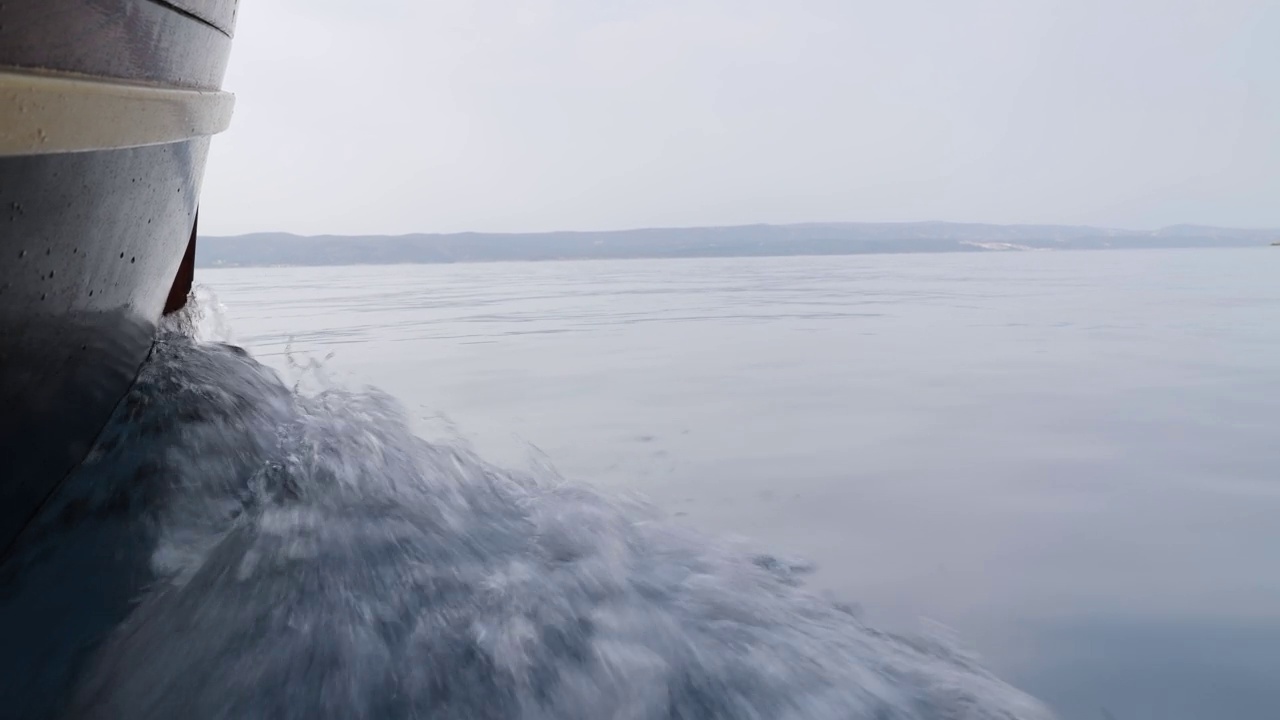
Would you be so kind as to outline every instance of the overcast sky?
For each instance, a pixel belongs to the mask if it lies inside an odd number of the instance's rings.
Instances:
[[[239,97],[232,129],[215,139],[205,183],[200,229],[209,235],[270,231],[349,234],[618,228],[816,221],[952,221],[1084,223],[1145,229],[1180,222],[1280,228],[1280,3],[1273,0],[464,0],[244,0],[226,86]]]

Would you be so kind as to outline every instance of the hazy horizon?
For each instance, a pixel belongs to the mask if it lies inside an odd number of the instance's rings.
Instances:
[[[747,222],[719,225],[694,225],[591,227],[562,227],[546,229],[490,231],[480,230],[459,230],[449,231],[415,230],[391,233],[335,233],[329,232],[303,233],[277,229],[255,230],[223,234],[201,232],[201,237],[233,237],[245,235],[292,235],[304,237],[325,235],[339,237],[391,237],[417,235],[519,235],[589,233],[619,233],[660,230],[726,229],[768,226],[777,227],[798,226],[855,225],[879,226],[898,225],[936,225],[1018,227],[1071,227],[1134,233],[1155,232],[1180,227],[1253,232],[1280,232],[1280,223],[1274,226],[1233,226],[1198,223],[1179,223],[1150,227],[1129,227],[1041,222],[1003,223],[972,221],[931,220],[903,221],[822,220],[780,223],[760,222]]]
[[[203,195],[202,232],[220,236],[272,229],[299,234],[395,234],[791,224],[835,217],[877,222],[946,221],[1151,228],[1182,224],[1258,228],[1280,227],[1280,141],[1280,86],[1272,80],[1280,57],[1280,5],[1256,0],[1138,0],[1130,3],[982,0],[958,4],[911,0],[890,4],[830,0],[589,3],[585,0],[503,0],[462,6],[389,0],[373,11],[340,2],[245,3],[225,86],[239,98],[232,129],[214,140]]]

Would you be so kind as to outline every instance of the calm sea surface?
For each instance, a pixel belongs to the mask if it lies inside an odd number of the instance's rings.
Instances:
[[[1280,247],[1242,250],[1120,251],[366,267],[201,270],[199,277],[225,309],[205,322],[303,387],[376,385],[398,397],[427,437],[463,437],[488,459],[517,468],[551,464],[570,479],[646,497],[682,522],[818,564],[812,586],[861,605],[869,620],[893,627],[948,626],[998,674],[1047,701],[1066,719],[1280,718]]]

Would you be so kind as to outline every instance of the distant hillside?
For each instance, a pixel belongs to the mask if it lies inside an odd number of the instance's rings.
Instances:
[[[1280,240],[1280,230],[1251,230],[1179,225],[1152,231],[1132,231],[1079,226],[1035,225],[999,225],[928,222],[924,223],[828,223],[580,232],[419,234],[396,236],[300,236],[283,233],[262,233],[229,237],[201,237],[197,245],[198,267],[299,265],[304,266],[331,265],[652,258],[843,255],[877,253],[961,252],[1057,249],[1116,249],[1261,246]]]

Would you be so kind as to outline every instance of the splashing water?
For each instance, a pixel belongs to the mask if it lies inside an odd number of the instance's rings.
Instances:
[[[616,501],[543,472],[517,474],[491,466],[464,449],[414,438],[394,401],[379,392],[328,391],[298,395],[238,347],[194,341],[186,330],[168,327],[87,461],[73,473],[30,530],[5,582],[0,608],[9,649],[0,653],[0,705],[22,717],[123,718],[302,718],[743,719],[1011,720],[1049,717],[1039,703],[993,677],[948,643],[876,632],[849,611],[802,588],[797,566],[679,529],[642,504]]]

